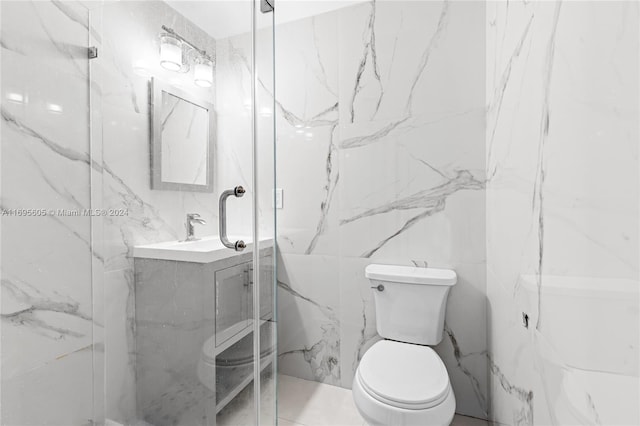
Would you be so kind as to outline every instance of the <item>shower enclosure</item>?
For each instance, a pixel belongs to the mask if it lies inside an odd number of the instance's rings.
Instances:
[[[169,424],[275,424],[275,213],[272,202],[275,176],[273,7],[266,1],[165,2],[155,1],[1,1],[1,119],[1,316],[0,423],[10,425]],[[228,200],[226,217],[218,217],[219,194],[242,185],[246,193]],[[219,223],[226,225],[231,241],[243,240],[246,247],[226,248],[220,240]]]

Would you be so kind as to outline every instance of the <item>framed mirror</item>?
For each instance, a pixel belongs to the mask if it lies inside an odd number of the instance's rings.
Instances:
[[[213,192],[215,127],[216,117],[212,104],[196,94],[166,84],[153,77],[150,84],[151,112],[151,188],[157,190],[171,190]]]

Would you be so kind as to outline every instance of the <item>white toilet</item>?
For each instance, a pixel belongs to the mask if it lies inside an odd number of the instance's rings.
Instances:
[[[355,403],[360,413],[369,425],[400,426],[408,425],[423,426],[443,426],[451,424],[455,411],[455,398],[444,363],[429,345],[436,345],[442,340],[447,296],[450,289],[457,281],[456,273],[452,270],[373,264],[366,267],[365,276],[371,281],[374,294],[378,334],[385,339],[374,344],[364,355],[356,371],[352,387]]]

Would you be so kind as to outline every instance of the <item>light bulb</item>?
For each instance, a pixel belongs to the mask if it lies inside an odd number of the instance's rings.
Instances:
[[[183,58],[182,44],[180,40],[171,34],[166,33],[161,35],[160,39],[161,43],[160,46],[160,63],[163,68],[173,71],[178,71],[182,68]]]
[[[202,87],[211,87],[213,83],[213,64],[210,60],[203,58],[199,58],[194,68],[194,82],[197,86]]]
[[[16,93],[8,93],[6,97],[8,101],[15,103],[23,103],[24,99],[24,97],[22,94]]]

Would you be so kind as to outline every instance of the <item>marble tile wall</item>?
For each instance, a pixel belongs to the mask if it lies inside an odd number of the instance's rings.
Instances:
[[[509,425],[638,424],[638,287],[638,62],[638,3],[629,2],[489,2],[487,12],[487,238],[487,296],[489,301],[491,417],[496,423]],[[529,328],[524,327],[523,313],[529,316]]]
[[[47,215],[34,217],[16,216],[9,213],[0,219],[2,256],[0,266],[2,278],[0,292],[1,308],[0,424],[89,424],[94,417],[93,385],[93,357],[103,349],[94,340],[95,314],[92,297],[91,272],[92,261],[100,261],[100,254],[91,251],[91,218]],[[9,2],[0,3],[1,79],[1,209],[83,209],[91,207],[89,185],[91,171],[89,133],[89,98],[87,44],[89,37],[89,11],[77,2]]]
[[[484,4],[480,2],[370,2],[276,26],[278,187],[284,188],[284,209],[278,211],[279,363],[280,373],[350,388],[357,364],[368,347],[378,339],[372,295],[363,269],[373,262],[454,268],[460,278],[450,295],[447,312],[447,335],[437,349],[448,368],[461,413],[486,418],[488,406],[486,348],[485,253],[485,107]]]

